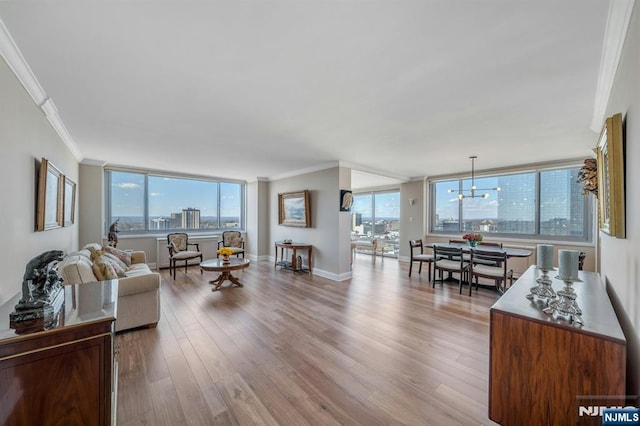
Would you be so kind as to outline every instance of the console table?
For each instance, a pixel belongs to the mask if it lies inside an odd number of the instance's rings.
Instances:
[[[0,424],[76,424],[109,425],[115,423],[117,380],[117,365],[114,359],[114,328],[118,290],[118,280],[64,286],[64,304],[51,323],[42,324],[23,322],[15,329],[10,328],[9,316],[20,298],[19,294],[0,307]]]
[[[535,266],[531,266],[490,309],[490,366],[489,389],[489,418],[502,425],[544,425],[603,424],[600,416],[579,416],[579,406],[625,406],[626,340],[609,299],[597,273],[579,271],[580,282],[573,283],[584,324],[580,326],[566,320],[545,314],[542,310],[544,303],[537,301],[531,301],[526,298],[539,275]],[[561,280],[553,279],[552,286],[556,292],[565,286]],[[556,276],[553,270],[549,277]]]
[[[276,253],[274,267],[279,266],[283,268],[291,270],[295,272],[305,272],[312,273],[312,245],[304,243],[296,242],[286,243],[282,241],[275,241],[275,249]],[[308,257],[308,268],[304,268],[302,264],[298,265],[297,258],[297,250],[306,250]],[[285,260],[284,257],[284,253],[285,249],[292,249],[292,254],[291,261]],[[278,260],[278,249],[280,249],[280,260]]]

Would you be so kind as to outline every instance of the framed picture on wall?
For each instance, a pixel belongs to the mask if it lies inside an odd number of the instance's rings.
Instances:
[[[618,114],[607,118],[601,133],[597,149],[598,175],[599,217],[600,230],[616,238],[625,238],[626,233],[625,224],[625,196],[624,165],[625,167],[622,115]]]
[[[36,227],[36,231],[43,231],[58,228],[63,226],[63,185],[64,177],[60,171],[50,162],[46,158],[42,158],[39,169],[37,192]]]
[[[310,227],[309,194],[309,190],[303,190],[303,191],[284,193],[278,194],[279,218],[279,224],[284,226],[305,227]]]
[[[72,180],[65,176],[64,177],[64,213],[63,220],[64,226],[71,226],[75,221],[75,210],[76,188],[76,184]]]

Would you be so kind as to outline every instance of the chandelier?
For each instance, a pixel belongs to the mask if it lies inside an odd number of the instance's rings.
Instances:
[[[461,200],[465,198],[481,198],[485,199],[489,197],[489,194],[485,192],[481,194],[476,194],[477,191],[489,191],[491,190],[496,191],[500,191],[500,187],[489,188],[483,189],[476,188],[475,183],[475,160],[478,156],[471,156],[469,157],[472,161],[471,184],[471,188],[467,195],[462,191],[458,191],[458,199]],[[450,193],[457,192],[453,188],[447,191]]]

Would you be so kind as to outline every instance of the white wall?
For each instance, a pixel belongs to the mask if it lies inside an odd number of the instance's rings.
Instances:
[[[275,258],[275,250],[273,242],[277,240],[288,239],[313,245],[313,269],[315,274],[338,281],[350,277],[350,271],[341,270],[340,256],[342,251],[340,247],[340,222],[339,218],[340,192],[340,168],[336,167],[320,171],[274,181],[270,182],[269,199],[270,233],[271,242],[270,257]],[[306,189],[310,191],[311,228],[290,227],[278,225],[278,193],[302,191]],[[346,266],[350,260],[347,254],[346,259]]]
[[[48,250],[57,249],[67,252],[76,250],[78,245],[78,226],[79,214],[76,213],[76,225],[43,232],[35,232],[36,186],[36,176],[35,161],[45,157],[76,183],[78,198],[82,184],[78,178],[78,163],[50,125],[41,109],[36,106],[7,65],[0,57],[0,144],[1,148],[0,163],[0,230],[4,255],[0,257],[0,269],[2,276],[0,283],[0,305],[21,290],[21,284],[26,265],[30,259]]]
[[[400,189],[400,227],[399,242],[400,246],[399,255],[399,259],[408,261],[410,257],[409,246],[409,240],[419,239],[424,237],[424,219],[427,213],[425,213],[425,182],[421,180],[401,184]],[[413,200],[413,204],[409,204],[409,200]]]
[[[639,394],[640,390],[640,315],[640,199],[638,191],[638,184],[640,177],[640,112],[640,7],[635,7],[612,90],[606,116],[610,116],[616,113],[622,113],[626,127],[625,177],[626,185],[626,239],[612,238],[600,232],[600,255],[601,275],[607,284],[609,292],[624,324],[630,350],[630,361],[628,374],[632,378],[631,388],[627,388],[627,393]],[[594,147],[597,143],[597,136],[594,136]]]

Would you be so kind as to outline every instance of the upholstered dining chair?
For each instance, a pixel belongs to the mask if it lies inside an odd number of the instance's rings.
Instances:
[[[475,285],[477,290],[479,277],[487,278],[495,281],[496,288],[500,293],[504,293],[507,289],[507,279],[510,287],[513,282],[513,270],[507,270],[507,256],[506,252],[492,251],[484,251],[480,249],[471,249],[471,259],[469,273],[469,294],[471,296],[473,280],[475,277]]]
[[[222,240],[218,242],[218,250],[223,247],[231,248],[233,252],[238,258],[241,253],[243,258],[245,257],[245,244],[242,236],[240,231],[223,231],[222,236]]]
[[[409,240],[410,248],[410,260],[409,277],[411,277],[412,271],[412,267],[414,262],[419,262],[419,270],[418,272],[420,275],[423,263],[427,263],[428,269],[428,278],[431,282],[431,265],[434,259],[433,255],[424,254],[424,248],[423,243],[421,239],[415,240]]]
[[[185,267],[185,273],[187,273],[188,260],[199,258],[201,263],[203,260],[203,256],[198,243],[189,243],[188,238],[188,234],[184,233],[171,233],[167,235],[167,245],[169,252],[170,268],[170,272],[173,271],[173,278],[175,281],[176,275],[176,262],[180,261],[184,261]],[[191,246],[195,247],[195,250],[189,250],[190,245]],[[202,269],[200,271],[202,274]]]
[[[468,280],[468,274],[469,262],[464,259],[462,248],[458,248],[446,246],[442,246],[435,244],[433,247],[433,262],[434,274],[431,286],[435,288],[436,278],[436,272],[439,272],[439,281],[444,284],[443,272],[447,271],[450,277],[452,273],[459,273],[459,291],[461,294],[463,282],[464,281]]]

